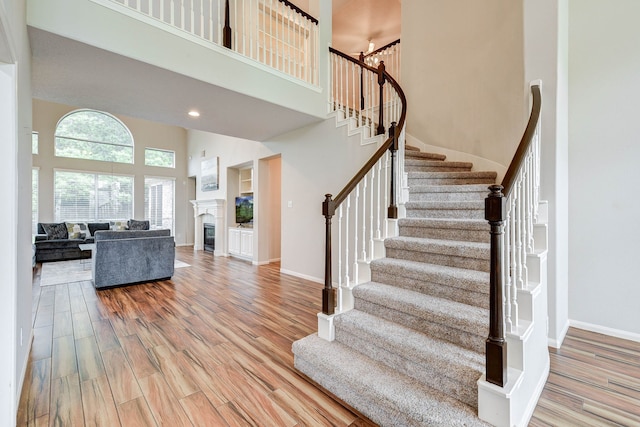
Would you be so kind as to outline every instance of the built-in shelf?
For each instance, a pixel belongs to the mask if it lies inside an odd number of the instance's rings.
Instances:
[[[253,168],[239,169],[239,189],[240,195],[249,195],[253,193]]]

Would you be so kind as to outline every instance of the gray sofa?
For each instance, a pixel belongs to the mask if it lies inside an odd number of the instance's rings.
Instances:
[[[96,231],[94,236],[95,242],[92,259],[92,280],[96,288],[102,288],[171,278],[174,273],[175,247],[174,237],[170,235],[170,230],[131,230],[127,231]]]

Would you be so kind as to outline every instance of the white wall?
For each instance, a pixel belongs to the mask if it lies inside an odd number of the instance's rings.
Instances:
[[[569,186],[569,212],[571,220],[569,224],[569,315],[571,319],[596,328],[609,328],[640,341],[640,290],[637,271],[640,236],[640,199],[638,191],[640,180],[640,119],[640,55],[639,51],[640,29],[637,19],[640,14],[640,3],[635,0],[615,0],[604,2],[597,0],[570,0],[569,31]]]
[[[324,276],[324,218],[321,213],[325,193],[337,194],[373,153],[378,148],[375,144],[360,146],[361,139],[359,134],[348,138],[346,125],[336,129],[335,119],[331,118],[317,124],[313,124],[262,143],[197,131],[189,131],[189,174],[198,176],[197,199],[230,199],[237,184],[227,181],[230,175],[232,180],[238,177],[227,169],[248,164],[254,166],[254,189],[264,188],[260,178],[272,179],[273,173],[261,173],[264,167],[276,170],[272,164],[274,158],[280,157],[280,176],[281,184],[280,207],[281,228],[280,255],[282,271],[321,282]],[[206,156],[220,156],[220,191],[200,192],[199,173],[201,157],[203,149]],[[262,252],[253,259],[258,262],[269,261],[271,251],[278,250],[263,241],[255,241]],[[272,227],[268,220],[255,216],[254,225],[255,235],[262,235],[261,227]],[[254,192],[256,208],[259,213],[266,195]],[[231,224],[231,210],[227,208],[227,225]],[[277,182],[274,177],[273,186]]]
[[[3,184],[0,196],[6,205],[0,212],[0,219],[3,223],[12,225],[0,243],[0,269],[3,273],[3,285],[0,291],[0,346],[3,350],[0,355],[0,426],[15,426],[15,414],[28,359],[31,340],[31,265],[30,210],[31,167],[30,145],[31,123],[30,53],[25,24],[25,3],[7,0],[1,0],[0,6],[0,138],[4,152],[0,160],[0,179]]]
[[[54,220],[53,180],[55,168],[62,169],[132,175],[134,176],[134,218],[144,219],[144,176],[175,178],[175,209],[174,213],[175,223],[174,235],[177,244],[194,243],[187,240],[189,223],[188,218],[193,216],[193,211],[188,201],[187,154],[186,129],[118,115],[114,115],[128,127],[134,137],[134,165],[58,157],[54,156],[54,134],[57,122],[66,114],[78,108],[39,100],[33,100],[33,130],[39,132],[39,153],[33,156],[33,165],[39,168],[39,222],[50,222]],[[145,147],[163,149],[175,151],[175,168],[150,167],[144,165]]]
[[[405,0],[402,4],[402,80],[408,103],[407,133],[428,145],[441,147],[482,157],[504,165],[510,162],[524,129],[526,102],[523,80],[523,65],[522,3],[518,1],[490,0],[481,1],[469,0],[442,1],[438,0]]]
[[[542,105],[541,199],[549,201],[549,244],[548,279],[549,339],[551,346],[559,347],[569,326],[568,301],[568,244],[568,211],[568,114],[567,110],[568,84],[568,45],[568,0],[524,0],[525,63],[525,82],[542,79]]]

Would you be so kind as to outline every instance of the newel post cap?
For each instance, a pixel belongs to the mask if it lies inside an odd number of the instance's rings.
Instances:
[[[490,222],[503,222],[506,218],[506,199],[502,193],[503,187],[500,185],[492,185],[489,187],[490,193],[485,200],[485,219]]]

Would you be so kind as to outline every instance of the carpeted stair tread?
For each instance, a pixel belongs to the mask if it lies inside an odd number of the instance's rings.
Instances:
[[[482,192],[486,195],[490,194],[489,193],[488,186],[484,184],[463,184],[454,186],[450,185],[420,185],[412,186],[410,190],[412,192],[423,193],[438,193],[461,192]]]
[[[374,276],[377,271],[382,271],[389,275],[393,275],[397,277],[415,279],[461,289],[489,294],[489,273],[481,271],[467,269],[399,259],[387,258],[381,258],[371,262],[370,267]]]
[[[444,160],[446,159],[446,155],[431,153],[424,152],[413,150],[406,150],[405,148],[405,159],[416,158],[425,159],[440,160]]]
[[[406,144],[405,145],[405,150],[414,151],[420,152],[419,151],[421,150],[417,147]]]
[[[412,217],[408,218],[403,218],[398,220],[399,232],[401,236],[450,240],[460,241],[483,242],[488,243],[490,240],[489,225],[485,219],[451,218],[433,218]],[[484,209],[482,213],[484,217]]]
[[[476,201],[410,201],[405,203],[406,209],[414,209],[447,210],[484,210],[484,200],[480,200]]]
[[[490,244],[479,242],[464,242],[452,240],[428,239],[403,236],[398,236],[391,238],[385,239],[385,248],[400,249],[420,252],[435,253],[446,255],[489,260],[490,254]]]
[[[488,331],[489,311],[485,309],[420,293],[405,289],[376,282],[369,282],[356,286],[353,290],[356,308],[360,310],[359,299],[401,313],[420,319],[438,324],[452,331],[464,332],[481,337],[485,337]]]
[[[400,227],[404,226],[411,227],[431,227],[435,228],[458,229],[463,230],[486,231],[489,233],[489,226],[487,221],[483,219],[457,219],[435,218],[402,218],[397,220]]]
[[[335,317],[336,340],[399,372],[462,401],[472,407],[477,407],[477,390],[475,385],[484,368],[484,355],[445,341],[436,339],[425,334],[356,309]]]
[[[335,395],[346,402],[381,426],[485,426],[486,424],[477,418],[475,411],[467,405],[371,359],[339,342],[327,342],[313,334],[294,343],[295,367]]]
[[[449,172],[439,172],[409,172],[408,175],[409,178],[418,178],[416,179],[425,178],[452,178],[456,179],[467,178],[484,178],[496,180],[494,179],[498,176],[496,172],[488,171],[471,171]]]
[[[405,160],[405,171],[411,172],[418,171],[470,171],[473,165],[472,163],[464,162],[458,162],[437,160],[423,159],[410,158]]]

